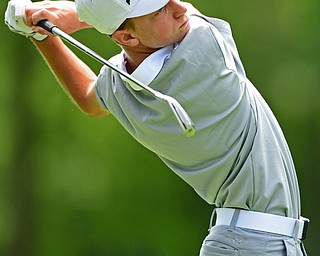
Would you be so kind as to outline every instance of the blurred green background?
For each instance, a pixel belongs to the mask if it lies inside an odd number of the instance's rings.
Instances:
[[[113,117],[92,119],[81,112],[64,93],[31,42],[23,37],[12,33],[1,22],[0,73],[0,255],[17,256],[23,255],[42,256],[98,256],[102,255],[121,256],[133,255],[174,256],[197,256],[206,231],[212,209],[194,193],[192,189],[166,168],[156,156],[145,149],[129,136]],[[319,169],[320,149],[320,74],[319,69],[320,47],[320,0],[248,0],[244,1],[224,0],[193,0],[193,4],[205,14],[224,19],[231,23],[235,39],[248,75],[267,100],[277,117],[285,133],[295,161],[301,187],[303,214],[312,220],[308,239],[305,244],[310,255],[320,255],[319,242],[320,174]],[[111,40],[93,30],[85,30],[73,35],[108,59],[120,49],[112,44]],[[75,50],[97,73],[101,66],[83,54]],[[6,0],[0,3],[0,10],[3,15],[7,4]]]

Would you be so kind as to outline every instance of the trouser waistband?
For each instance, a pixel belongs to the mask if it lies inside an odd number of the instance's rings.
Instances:
[[[287,236],[292,237],[296,239],[304,240],[306,237],[309,219],[302,217],[300,219],[296,219],[282,216],[264,213],[237,209],[227,208],[217,208],[215,210],[217,214],[216,222],[215,226],[224,225],[231,226],[272,233]]]

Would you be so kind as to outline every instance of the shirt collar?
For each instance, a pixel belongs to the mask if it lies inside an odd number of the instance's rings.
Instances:
[[[132,76],[139,81],[146,85],[149,85],[156,77],[159,73],[167,59],[169,59],[172,52],[174,48],[174,45],[169,45],[158,50],[146,58],[136,69],[131,75]],[[122,76],[121,75],[122,80],[128,83],[133,89],[137,91],[141,90],[143,89],[130,80]],[[119,63],[122,70],[127,71],[126,68],[125,64],[126,64],[124,51],[122,52],[120,60],[121,60],[121,64]]]

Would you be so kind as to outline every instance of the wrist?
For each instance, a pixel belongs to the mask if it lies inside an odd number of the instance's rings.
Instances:
[[[59,41],[63,41],[57,36],[48,36],[42,40],[38,40],[33,37],[27,37],[37,46],[39,46],[52,45],[52,46],[56,44],[58,40]]]
[[[47,35],[43,35],[38,33],[33,34],[35,35],[30,36],[30,37],[39,42],[43,41],[49,37]]]

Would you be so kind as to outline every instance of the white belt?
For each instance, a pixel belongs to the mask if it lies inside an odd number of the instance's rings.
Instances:
[[[278,234],[296,238],[299,239],[304,240],[306,235],[307,227],[309,220],[305,218],[301,217],[300,219],[297,219],[276,215],[250,211],[240,210],[239,215],[235,224],[236,227],[245,228],[260,231]],[[231,223],[236,210],[228,208],[216,208],[217,216],[216,225],[225,225],[229,226]]]

